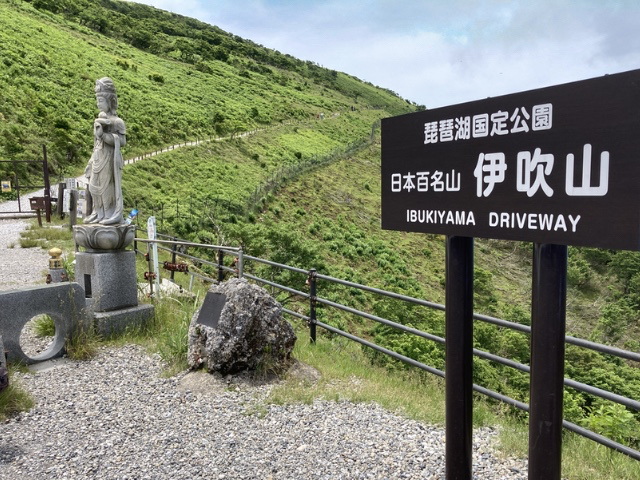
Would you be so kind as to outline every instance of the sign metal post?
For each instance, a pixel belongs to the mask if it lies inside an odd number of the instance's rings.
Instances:
[[[529,437],[529,479],[561,480],[562,423],[563,413],[564,345],[566,317],[566,293],[567,247],[562,245],[544,244],[535,244],[533,260],[532,310]]]
[[[450,236],[447,238],[446,263],[446,321],[445,368],[446,410],[445,418],[446,440],[446,479],[451,480],[472,480],[472,435],[473,349],[473,238]]]

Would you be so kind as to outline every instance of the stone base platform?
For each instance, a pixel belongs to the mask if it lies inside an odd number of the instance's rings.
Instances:
[[[94,332],[105,338],[123,333],[129,328],[137,328],[145,326],[153,317],[154,313],[154,306],[149,304],[140,304],[136,306],[107,312],[94,312],[93,315]]]
[[[135,264],[135,252],[122,250],[118,252],[95,253],[91,252],[80,252],[76,253],[75,279],[84,287],[88,310],[95,312],[103,312],[132,307],[138,305],[137,294],[137,286]]]

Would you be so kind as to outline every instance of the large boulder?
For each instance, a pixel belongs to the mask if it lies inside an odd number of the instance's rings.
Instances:
[[[222,284],[211,286],[201,308],[193,316],[189,330],[188,353],[188,362],[191,368],[204,368],[224,374],[233,373],[243,370],[255,370],[259,368],[277,369],[286,365],[296,340],[296,336],[292,326],[282,318],[282,306],[264,289],[256,285],[250,284],[244,279],[232,279]]]

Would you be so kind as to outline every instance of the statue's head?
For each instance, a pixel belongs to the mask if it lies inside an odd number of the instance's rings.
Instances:
[[[95,92],[97,98],[101,97],[106,99],[108,105],[109,105],[109,112],[115,115],[117,109],[118,103],[115,86],[112,80],[108,77],[104,77],[96,81]]]

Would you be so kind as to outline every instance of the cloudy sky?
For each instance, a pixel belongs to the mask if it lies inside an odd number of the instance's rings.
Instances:
[[[198,19],[265,46],[304,60],[311,60],[325,67],[348,73],[371,83],[394,91],[404,98],[432,108],[580,80],[640,68],[640,0],[146,0],[138,2]]]

